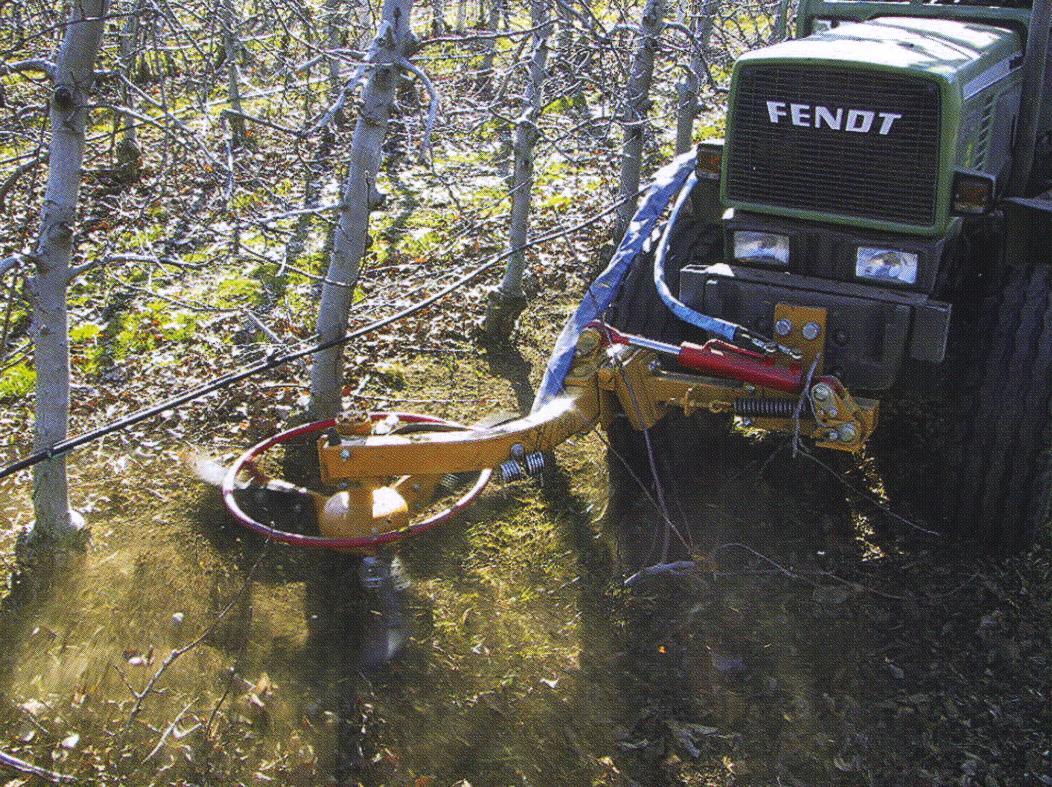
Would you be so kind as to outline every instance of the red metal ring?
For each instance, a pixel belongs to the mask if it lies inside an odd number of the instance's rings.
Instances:
[[[366,537],[347,537],[333,538],[300,534],[279,530],[252,519],[239,506],[235,497],[237,475],[248,463],[257,459],[274,447],[288,442],[296,438],[324,431],[335,425],[335,418],[298,426],[264,440],[241,455],[228,470],[221,487],[225,505],[238,522],[249,529],[269,539],[296,546],[333,549],[368,550],[425,532],[454,518],[472,505],[488,484],[492,476],[492,468],[481,471],[471,489],[448,508],[420,522],[403,529]],[[461,426],[454,422],[430,416],[408,413],[375,412],[369,414],[372,421],[382,421],[393,415],[405,423],[441,424],[447,426]]]

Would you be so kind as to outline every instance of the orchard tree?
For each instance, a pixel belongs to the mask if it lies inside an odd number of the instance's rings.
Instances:
[[[85,131],[89,100],[95,77],[95,64],[103,35],[108,4],[105,0],[83,0],[73,3],[55,64],[46,67],[53,79],[50,107],[50,134],[48,178],[36,244],[31,256],[36,268],[28,283],[36,370],[34,450],[48,449],[68,436],[70,401],[70,355],[69,350],[67,292],[74,271],[71,262],[85,144]],[[82,526],[84,520],[70,508],[66,462],[61,456],[38,464],[34,469],[33,499],[35,516],[34,539],[54,539],[71,534]]]
[[[382,198],[376,186],[376,177],[382,162],[382,150],[400,78],[404,70],[411,70],[408,59],[419,47],[418,41],[411,29],[412,0],[385,0],[379,30],[367,57],[371,70],[363,95],[361,109],[353,133],[347,177],[342,190],[342,202],[333,241],[326,280],[322,289],[317,322],[317,335],[321,342],[337,340],[344,336],[362,259],[369,244],[369,215],[381,204]],[[342,346],[336,346],[315,354],[311,377],[310,414],[316,418],[332,417],[340,411],[343,374]]]
[[[549,14],[548,0],[531,0],[531,24],[533,28],[533,45],[528,65],[528,73],[522,107],[517,120],[513,145],[514,161],[514,173],[511,185],[512,206],[509,233],[509,261],[501,284],[490,293],[483,329],[487,339],[499,341],[509,337],[518,317],[526,306],[526,297],[523,287],[526,257],[525,250],[529,228],[530,206],[534,186],[535,148],[540,135],[538,125],[544,104],[544,87],[548,54]]]

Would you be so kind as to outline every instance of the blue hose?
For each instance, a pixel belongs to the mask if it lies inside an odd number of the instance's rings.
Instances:
[[[696,174],[692,173],[680,191],[669,219],[662,234],[654,259],[654,284],[661,299],[670,311],[682,321],[729,341],[735,341],[736,337],[741,338],[744,332],[743,327],[725,320],[700,313],[687,306],[673,295],[667,283],[665,267],[669,251],[671,234],[682,210],[690,198],[691,193],[698,181]]]

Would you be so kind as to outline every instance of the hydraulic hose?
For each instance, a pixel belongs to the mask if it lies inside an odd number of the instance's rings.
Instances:
[[[732,342],[742,327],[725,320],[700,313],[687,306],[674,296],[667,284],[665,268],[670,246],[672,231],[698,180],[696,174],[692,173],[682,188],[676,200],[672,212],[663,232],[655,255],[654,266],[654,283],[660,298],[676,317],[687,323]]]
[[[751,344],[767,352],[785,350],[769,339],[756,335],[743,326],[726,320],[701,313],[689,307],[673,295],[667,283],[666,274],[666,264],[669,253],[672,231],[698,180],[696,173],[692,173],[682,187],[661,237],[655,254],[654,267],[654,283],[659,296],[669,310],[680,320],[733,343]]]

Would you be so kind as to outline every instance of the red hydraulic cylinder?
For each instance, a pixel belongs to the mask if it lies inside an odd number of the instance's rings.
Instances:
[[[680,365],[693,371],[736,380],[760,387],[792,394],[800,394],[804,384],[802,367],[797,362],[788,366],[778,366],[773,358],[717,339],[712,339],[701,345],[686,342],[676,345],[619,332],[605,325],[593,324],[611,344],[622,344],[639,347],[675,357]]]

